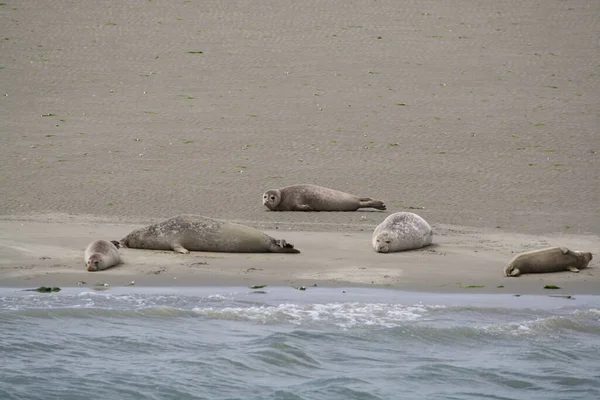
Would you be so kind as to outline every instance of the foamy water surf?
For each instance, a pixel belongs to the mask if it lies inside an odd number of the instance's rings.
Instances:
[[[600,296],[576,296],[570,299],[541,296],[471,295],[413,293],[379,289],[349,288],[345,290],[314,287],[302,292],[289,288],[265,288],[261,293],[245,288],[111,288],[102,292],[80,287],[63,289],[60,293],[41,294],[0,288],[0,342],[4,361],[0,366],[0,399],[80,399],[84,398],[157,399],[464,399],[476,398],[515,399],[600,399]]]

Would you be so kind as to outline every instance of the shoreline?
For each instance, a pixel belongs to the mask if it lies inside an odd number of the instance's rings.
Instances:
[[[129,301],[133,298],[147,298],[147,296],[160,298],[164,296],[185,299],[196,298],[198,304],[213,301],[234,301],[250,307],[260,304],[264,307],[276,307],[292,304],[300,306],[314,304],[377,304],[384,305],[397,304],[442,307],[450,307],[553,310],[559,308],[576,308],[585,307],[597,310],[600,303],[600,294],[579,294],[575,295],[557,294],[527,294],[418,291],[379,287],[310,287],[302,291],[283,286],[268,286],[259,290],[238,286],[136,286],[91,287],[87,286],[63,287],[59,292],[39,293],[26,289],[15,287],[0,287],[0,297],[10,297],[12,304],[18,307],[19,301],[15,298],[35,298],[59,305],[67,298],[95,299],[97,295],[103,298]],[[133,308],[146,308],[142,303]]]
[[[120,249],[123,263],[109,269],[92,273],[85,270],[83,263],[83,252],[88,243],[97,239],[119,239],[130,231],[144,225],[104,217],[50,214],[26,217],[0,216],[0,287],[31,288],[43,286],[76,287],[82,280],[89,286],[99,283],[107,283],[111,286],[127,286],[134,280],[137,287],[185,287],[230,286],[249,287],[253,285],[263,285],[288,287],[311,286],[338,288],[363,287],[384,288],[415,292],[566,295],[599,294],[600,275],[597,258],[592,260],[587,268],[577,274],[569,272],[524,275],[519,277],[504,277],[502,270],[515,254],[523,251],[557,245],[590,251],[594,254],[600,253],[600,237],[593,235],[529,235],[511,232],[501,232],[449,225],[434,225],[434,244],[423,249],[387,254],[375,253],[371,247],[372,228],[366,226],[353,228],[365,230],[317,231],[306,231],[287,229],[263,230],[269,235],[287,240],[301,250],[301,254],[192,252],[186,256],[169,251],[155,251],[132,249]],[[544,289],[544,285],[556,285],[561,289]]]

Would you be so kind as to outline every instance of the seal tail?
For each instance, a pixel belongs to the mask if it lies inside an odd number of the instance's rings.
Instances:
[[[381,210],[386,210],[386,208],[385,204],[381,201],[377,200],[373,200],[372,198],[359,198],[360,204],[360,208],[373,208]]]
[[[295,249],[293,244],[289,243],[288,243],[284,240],[275,240],[276,247],[276,251],[274,252],[283,253],[300,253],[299,249]]]

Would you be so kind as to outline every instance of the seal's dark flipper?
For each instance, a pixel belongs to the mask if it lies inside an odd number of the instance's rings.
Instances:
[[[377,205],[373,206],[375,208],[381,210],[386,210],[386,207],[384,203],[380,201],[376,201],[377,203]]]
[[[114,245],[115,245],[115,246],[118,250],[121,246],[120,242],[115,240],[111,240],[113,241],[109,241]]]
[[[300,251],[294,248],[293,244],[289,243],[288,243],[284,240],[276,240],[275,243],[276,243],[278,247],[278,251],[276,252],[285,253],[300,253]]]
[[[370,198],[361,198],[359,199],[360,203],[360,208],[373,208],[381,210],[386,210],[386,206],[383,202],[378,200],[374,200]]]

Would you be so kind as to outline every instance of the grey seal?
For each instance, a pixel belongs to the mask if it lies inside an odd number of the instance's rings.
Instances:
[[[386,210],[385,204],[381,201],[366,197],[360,197],[347,193],[332,189],[311,184],[298,184],[276,189],[270,189],[263,193],[263,204],[269,209],[273,211],[355,211],[361,208],[373,208],[381,210]]]
[[[384,221],[375,228],[372,238],[372,244],[375,251],[382,253],[395,252],[420,248],[428,245],[432,243],[433,232],[431,227],[423,218],[416,214],[409,212],[398,212],[388,216]]]
[[[288,243],[284,240],[278,240],[256,229],[242,225],[218,220],[203,216],[188,214],[183,214],[171,218],[159,223],[147,226],[133,231],[119,241],[122,247],[157,250],[172,250],[186,255],[190,251],[252,253],[300,253],[292,244]]]
[[[104,240],[96,240],[88,245],[84,253],[84,258],[86,265],[88,271],[92,272],[106,269],[120,263],[121,262],[120,255],[118,250],[119,246],[119,242],[111,242]]]
[[[510,277],[516,277],[522,274],[531,273],[544,273],[565,271],[569,271],[578,273],[580,269],[585,269],[592,259],[592,254],[589,252],[573,251],[565,247],[551,247],[543,249],[530,251],[522,253],[514,257],[508,265],[504,269],[505,276]]]

